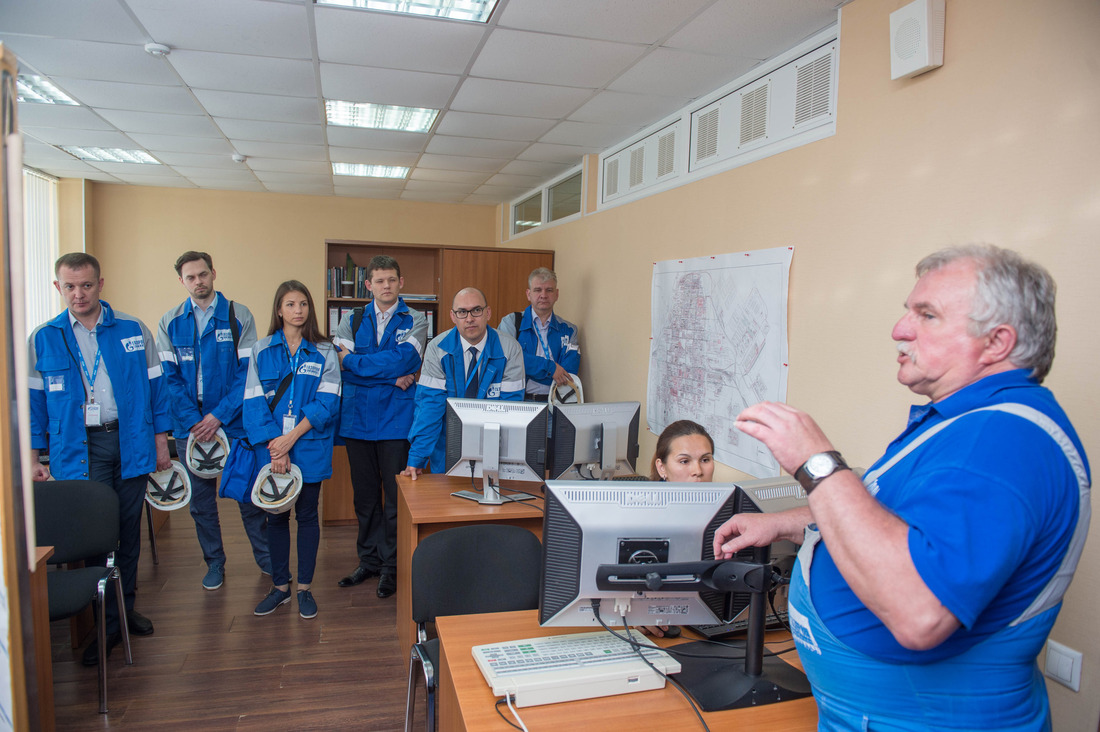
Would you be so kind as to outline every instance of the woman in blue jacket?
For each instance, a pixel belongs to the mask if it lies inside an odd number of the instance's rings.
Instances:
[[[335,349],[319,329],[313,301],[306,285],[293,279],[279,285],[275,296],[268,336],[256,342],[249,362],[243,412],[248,439],[256,447],[258,464],[271,463],[273,473],[288,473],[292,463],[301,471],[303,485],[293,509],[297,520],[298,598],[300,617],[315,618],[318,608],[310,590],[319,542],[318,506],[321,482],[332,475],[331,456],[339,409],[340,385],[340,365]],[[274,586],[256,608],[255,615],[267,615],[290,600],[290,511],[267,515],[267,530]]]

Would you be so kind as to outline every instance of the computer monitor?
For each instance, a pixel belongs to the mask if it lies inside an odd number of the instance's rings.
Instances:
[[[482,477],[482,490],[459,491],[452,495],[496,506],[506,501],[525,500],[534,496],[521,494],[504,498],[499,494],[500,479],[542,482],[545,476],[547,417],[547,405],[533,402],[448,398],[446,408],[446,438],[445,471],[447,475],[470,477],[472,482],[478,477]]]
[[[806,677],[789,665],[762,655],[767,596],[779,577],[769,558],[770,547],[753,549],[751,559],[714,560],[713,540],[716,530],[739,510],[748,510],[756,498],[734,484],[707,483],[547,481],[543,537],[543,575],[541,580],[539,618],[542,626],[687,625],[726,622],[744,609],[736,605],[739,594],[747,593],[750,617],[745,651],[730,659],[730,651],[694,643],[696,658],[677,656],[684,668],[678,679],[706,711],[783,701],[811,694]]]
[[[549,443],[548,469],[550,479],[575,480],[607,480],[614,476],[635,474],[639,450],[638,438],[640,406],[639,402],[618,402],[610,403],[559,404],[555,406],[552,417],[553,428]]]

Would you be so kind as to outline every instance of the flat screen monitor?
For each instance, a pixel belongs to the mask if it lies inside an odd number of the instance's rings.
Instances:
[[[548,465],[550,478],[566,480],[607,480],[614,476],[634,475],[639,451],[638,439],[640,406],[639,402],[617,402],[610,403],[559,404],[553,410],[553,433],[550,439]]]
[[[713,559],[712,543],[715,530],[734,514],[737,494],[736,485],[709,483],[547,481],[543,541],[543,574],[540,595],[539,621],[542,626],[602,627],[594,614],[591,600],[600,599],[601,617],[609,624],[618,624],[623,614],[628,625],[652,626],[719,623],[729,618],[728,593],[671,590],[666,587],[656,591],[621,590],[615,591],[597,589],[597,571],[600,565],[692,562]]]
[[[547,405],[533,402],[448,398],[446,408],[446,438],[445,471],[447,475],[482,479],[482,490],[461,491],[452,495],[492,505],[534,497],[529,495],[501,497],[499,487],[501,479],[540,482],[545,478],[547,427]]]

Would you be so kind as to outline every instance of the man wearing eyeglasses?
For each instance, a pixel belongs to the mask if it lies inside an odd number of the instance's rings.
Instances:
[[[439,335],[427,345],[415,400],[415,411],[409,439],[411,444],[407,466],[403,473],[414,480],[429,465],[433,473],[444,473],[446,430],[444,418],[447,397],[522,401],[524,394],[525,375],[522,350],[515,339],[488,326],[492,315],[484,294],[476,288],[469,287],[457,292],[452,304],[451,319],[455,327]]]

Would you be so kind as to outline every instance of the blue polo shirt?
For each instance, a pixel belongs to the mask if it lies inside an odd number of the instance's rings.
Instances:
[[[1077,523],[1079,507],[1079,484],[1063,451],[1047,433],[1026,419],[995,410],[965,416],[928,440],[877,479],[877,500],[909,524],[908,545],[916,569],[927,586],[963,625],[942,644],[928,651],[912,651],[900,646],[883,624],[860,602],[840,574],[824,543],[817,547],[811,569],[811,591],[816,609],[831,632],[854,649],[885,661],[926,663],[957,655],[1001,629],[1022,613],[1059,567]],[[874,470],[926,430],[943,421],[983,406],[1018,402],[1038,410],[1056,422],[1071,439],[1084,460],[1084,450],[1077,435],[1052,393],[1020,369],[983,378],[938,403],[912,406],[907,427],[870,470]]]

